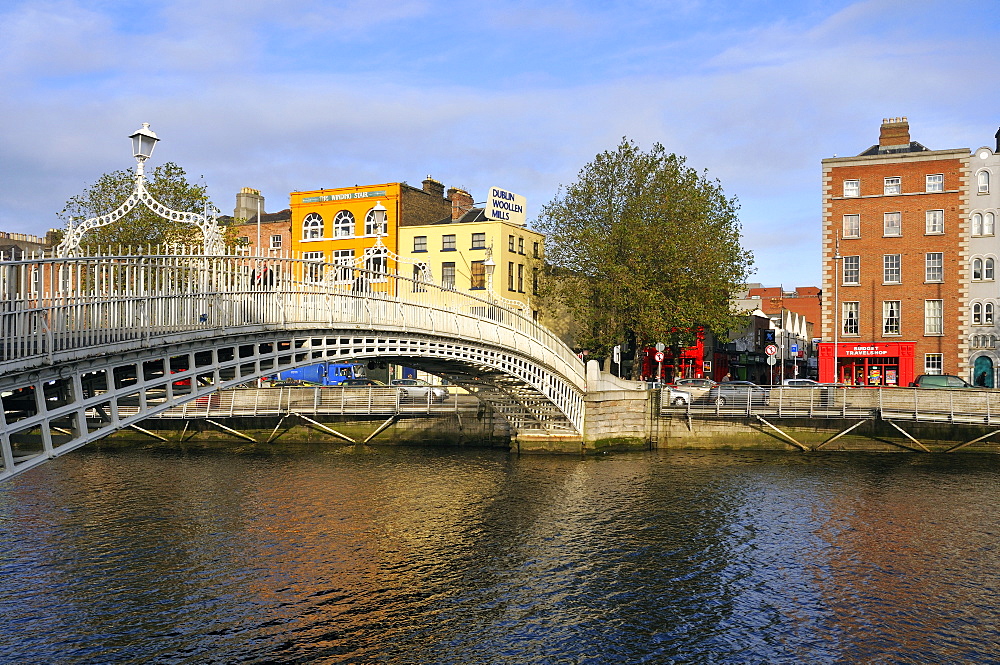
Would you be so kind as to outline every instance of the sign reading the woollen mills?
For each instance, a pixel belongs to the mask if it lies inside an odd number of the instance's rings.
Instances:
[[[526,222],[526,198],[509,191],[496,187],[491,187],[485,211],[486,216],[495,220],[505,221],[523,226]]]

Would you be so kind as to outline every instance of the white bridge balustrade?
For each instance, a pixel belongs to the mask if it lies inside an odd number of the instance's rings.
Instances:
[[[545,436],[581,433],[584,413],[585,370],[582,361],[552,333],[529,318],[500,304],[420,279],[289,257],[208,256],[180,251],[147,254],[34,259],[0,262],[0,375],[2,479],[146,418],[226,388],[248,384],[284,369],[327,361],[378,359],[431,372],[466,389],[507,419],[513,431]]]

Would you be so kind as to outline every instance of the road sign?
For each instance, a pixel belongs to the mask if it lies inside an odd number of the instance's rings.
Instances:
[[[657,351],[654,355],[654,360],[659,363],[663,361],[665,357],[664,353],[661,351]]]
[[[767,359],[767,361],[768,365],[773,366],[776,364],[776,359],[773,355],[769,355]]]
[[[791,344],[790,347],[790,351],[793,355],[798,353],[798,349],[797,344]]]
[[[764,351],[768,356],[772,356],[776,355],[777,351],[778,351],[777,346],[773,344],[770,344],[765,347]]]

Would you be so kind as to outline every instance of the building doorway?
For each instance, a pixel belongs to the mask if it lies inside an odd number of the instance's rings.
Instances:
[[[973,378],[973,382],[975,386],[990,388],[994,388],[994,376],[993,361],[989,356],[981,355],[976,358],[974,363]]]

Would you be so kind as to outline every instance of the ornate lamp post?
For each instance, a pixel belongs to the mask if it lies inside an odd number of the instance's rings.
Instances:
[[[70,222],[63,240],[54,252],[57,257],[66,257],[78,255],[81,240],[85,233],[91,230],[120,220],[133,208],[141,202],[157,215],[171,221],[187,223],[198,226],[203,236],[203,250],[205,255],[220,255],[224,253],[224,248],[221,231],[215,216],[190,212],[176,211],[160,203],[145,189],[144,163],[151,155],[158,138],[146,122],[130,136],[133,146],[133,154],[137,162],[135,176],[135,185],[131,194],[119,208],[107,214],[88,219],[75,226]]]

